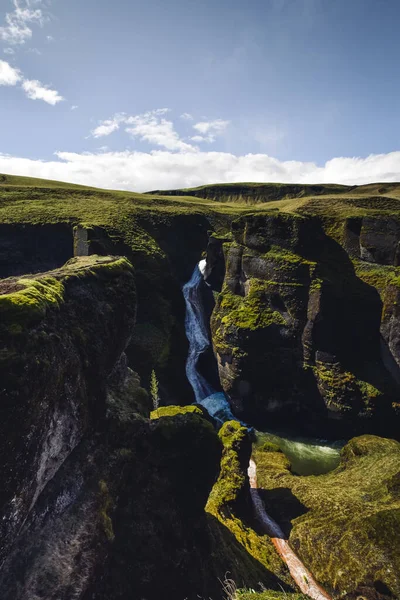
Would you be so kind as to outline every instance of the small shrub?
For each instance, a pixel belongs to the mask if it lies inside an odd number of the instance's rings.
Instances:
[[[150,394],[152,399],[154,411],[158,410],[160,404],[159,389],[159,383],[154,369],[153,369],[151,374],[150,385]]]

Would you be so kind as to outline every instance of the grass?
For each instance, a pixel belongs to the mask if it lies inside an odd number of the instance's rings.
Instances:
[[[109,226],[124,231],[124,220],[143,214],[161,214],[168,215],[201,213],[217,216],[231,216],[254,212],[277,210],[282,212],[337,217],[355,216],[365,214],[397,214],[400,207],[400,184],[376,184],[367,186],[311,185],[267,184],[255,183],[221,184],[161,192],[141,194],[132,192],[107,190],[61,182],[0,174],[0,223],[32,223],[73,222]],[[240,200],[243,188],[261,195],[249,211],[249,199]],[[229,190],[231,201],[216,202],[218,192],[222,194]],[[290,197],[290,190],[297,190],[294,197]],[[281,196],[272,201],[270,195]]]
[[[90,257],[82,257],[70,261],[56,272],[43,276],[27,276],[10,280],[0,280],[0,313],[2,326],[8,328],[11,333],[17,333],[28,325],[41,320],[49,307],[58,307],[64,300],[65,283],[71,278],[77,278],[88,275],[101,276],[116,275],[123,270],[132,268],[128,260],[124,258],[117,258],[101,257],[94,255]]]
[[[247,429],[235,421],[229,421],[224,424],[218,433],[223,446],[223,451],[220,474],[209,496],[205,511],[218,520],[244,549],[249,557],[254,559],[259,566],[265,568],[261,570],[263,582],[268,587],[275,587],[271,574],[277,575],[282,583],[291,584],[291,578],[275,550],[269,537],[258,533],[243,521],[243,504],[247,499],[246,484],[246,472],[250,451],[250,442]],[[218,543],[219,551],[228,557],[232,556],[232,570],[236,561],[228,537],[221,536]],[[248,564],[247,578],[259,581],[260,573],[250,560]],[[236,580],[234,571],[231,576]]]
[[[290,467],[282,453],[255,451],[259,487],[263,489],[268,512],[290,532],[290,543],[320,583],[337,594],[354,593],[360,585],[369,585],[372,589],[374,584],[380,582],[390,590],[395,598],[400,596],[399,581],[397,575],[400,571],[400,545],[397,531],[400,526],[400,481],[399,477],[400,443],[393,440],[367,435],[352,439],[343,449],[339,467],[330,473],[317,476],[295,476],[290,471]]]

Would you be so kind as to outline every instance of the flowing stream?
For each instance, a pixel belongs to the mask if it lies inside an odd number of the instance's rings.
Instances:
[[[333,470],[339,465],[340,459],[340,451],[344,444],[344,441],[329,442],[325,440],[320,440],[312,438],[293,436],[289,433],[283,432],[261,432],[257,431],[257,441],[260,446],[267,442],[271,442],[277,445],[287,457],[290,461],[293,473],[300,475],[318,475],[327,473]]]
[[[203,278],[207,262],[203,260],[196,266],[190,279],[183,287],[183,293],[186,306],[185,328],[189,344],[189,352],[186,365],[186,373],[195,395],[196,402],[204,406],[219,424],[229,420],[238,420],[232,413],[230,405],[224,393],[215,391],[203,375],[199,372],[197,367],[200,356],[209,349],[210,345],[208,322],[203,303],[202,286],[204,285]],[[295,436],[277,431],[257,432],[258,443],[271,442],[277,444],[290,461],[292,465],[293,472],[299,475],[316,475],[326,473],[334,469],[339,463],[340,450],[343,444],[338,442],[332,444],[320,440]]]
[[[183,287],[183,294],[186,306],[185,327],[187,336],[189,343],[189,352],[186,364],[186,371],[187,377],[194,391],[196,402],[200,402],[211,395],[216,392],[203,376],[198,371],[197,366],[200,355],[206,351],[210,346],[210,342],[208,332],[208,326],[202,300],[202,291],[203,277],[200,267],[204,270],[204,264],[202,260],[195,268],[191,278]]]
[[[216,392],[197,368],[200,357],[210,346],[206,316],[202,301],[202,293],[203,277],[206,265],[205,260],[196,265],[191,278],[182,288],[186,306],[185,328],[189,344],[189,351],[186,366],[186,373],[195,395],[196,401],[204,406],[219,423],[235,418],[231,411],[229,403],[223,392]],[[314,580],[312,575],[291,548],[278,524],[268,515],[258,492],[256,464],[251,459],[248,472],[250,483],[250,492],[255,514],[263,529],[270,537],[277,551],[288,567],[293,579],[302,592],[314,600],[331,600],[331,598],[321,586]],[[339,454],[339,449],[323,444],[319,441],[289,439],[269,432],[257,433],[259,443],[272,442],[278,444],[291,461],[294,472],[301,474],[316,474],[326,472],[335,467]]]

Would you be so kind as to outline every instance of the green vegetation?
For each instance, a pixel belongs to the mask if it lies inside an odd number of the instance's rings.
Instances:
[[[160,400],[159,395],[159,383],[155,372],[153,368],[151,375],[150,384],[150,394],[152,399],[154,411],[156,411],[159,407]]]
[[[220,218],[250,213],[248,203],[255,202],[251,209],[251,213],[278,210],[283,213],[293,213],[326,217],[332,220],[331,226],[338,219],[367,214],[398,214],[400,197],[400,184],[378,184],[363,186],[316,185],[258,184],[225,184],[142,194],[131,192],[107,190],[60,182],[0,174],[0,223],[28,223],[37,224],[65,222],[75,225],[102,226],[116,232],[134,247],[145,249],[151,241],[137,221],[142,217],[158,220],[181,214],[205,214],[213,220],[217,231],[227,232],[227,221]],[[231,201],[215,202],[219,197],[225,195],[225,190],[229,190]],[[243,189],[250,190],[250,196],[243,194]],[[376,196],[381,200],[377,205]]]
[[[277,554],[269,537],[257,534],[243,519],[243,503],[247,493],[247,486],[246,472],[251,447],[247,429],[235,421],[229,421],[224,424],[219,432],[219,437],[223,445],[223,451],[220,474],[210,494],[206,507],[206,511],[220,522],[241,546],[246,550],[246,554],[253,558],[265,569],[263,583],[269,587],[276,587],[272,583],[268,586],[268,573],[274,573],[279,576],[282,582],[291,583],[291,579],[285,567]],[[235,564],[232,542],[229,535],[220,535],[216,541],[220,553],[227,557],[231,557],[232,565]],[[250,560],[238,569],[238,576],[232,571],[233,578],[236,582],[245,568],[249,569],[248,578],[257,580],[257,574]]]
[[[258,450],[264,452],[279,452],[281,451],[279,445],[273,442],[268,441],[264,443],[258,448]]]
[[[108,541],[112,542],[114,539],[114,534],[112,521],[109,514],[113,507],[113,501],[110,494],[107,484],[104,480],[100,480],[99,483],[100,511],[99,509],[100,519],[103,529]]]
[[[57,308],[64,300],[65,283],[71,278],[87,277],[89,275],[96,277],[106,277],[118,275],[122,270],[131,269],[128,259],[122,258],[99,257],[93,254],[91,257],[83,257],[69,261],[66,265],[57,271],[57,278],[52,276],[34,276],[11,279],[0,282],[0,305],[1,325],[8,328],[11,333],[18,333],[22,328],[41,320],[45,315],[48,308]]]
[[[261,329],[273,325],[286,325],[286,321],[279,312],[272,309],[268,306],[268,299],[267,294],[269,283],[261,279],[251,278],[248,282],[248,294],[244,297],[230,293],[225,287],[221,293],[222,299],[220,305],[224,315],[221,322],[224,327],[228,328],[232,325],[239,328],[252,330]]]
[[[257,466],[258,484],[265,492],[267,511],[285,528],[290,530],[290,543],[319,582],[336,594],[353,593],[360,585],[371,586],[376,582],[382,582],[396,598],[400,595],[399,581],[397,575],[400,571],[400,549],[398,531],[400,524],[399,470],[400,458],[400,443],[393,440],[366,435],[351,440],[342,450],[340,464],[337,469],[324,475],[303,477],[291,475],[290,467],[283,459],[281,453],[268,453],[255,451],[254,456]]]
[[[8,324],[9,327],[14,327],[13,333],[17,333],[16,327],[21,327],[32,323],[41,319],[45,314],[47,307],[52,306],[58,306],[63,299],[64,288],[62,284],[52,277],[45,277],[38,280],[23,278],[17,280],[15,284],[17,291],[0,295],[0,311],[2,324]]]
[[[285,592],[277,592],[270,590],[262,592],[257,592],[253,590],[238,590],[235,600],[309,600],[309,597],[302,594],[289,593]]]
[[[191,414],[195,414],[201,416],[204,414],[201,408],[197,406],[193,405],[183,406],[175,406],[172,405],[168,406],[164,406],[152,411],[150,414],[150,419],[158,419],[164,417],[173,417],[177,415]]]

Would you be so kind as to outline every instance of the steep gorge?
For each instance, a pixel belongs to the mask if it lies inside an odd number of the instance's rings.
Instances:
[[[156,194],[151,196],[40,186],[33,195],[22,187],[0,190],[0,275],[13,277],[0,280],[0,358],[2,431],[1,492],[2,540],[0,578],[0,596],[6,600],[93,600],[157,599],[166,592],[173,599],[222,598],[220,581],[228,570],[239,586],[256,588],[260,581],[269,590],[295,592],[291,579],[269,540],[253,519],[246,471],[251,451],[250,435],[234,421],[219,427],[230,413],[258,428],[281,422],[314,436],[351,437],[366,432],[398,438],[400,369],[398,297],[400,276],[398,257],[400,234],[396,190],[369,191],[367,197],[355,189],[287,189],[251,190],[243,205],[243,190],[220,190],[217,195]],[[277,483],[280,478],[297,495],[296,479],[278,448],[256,449],[265,501],[271,501],[284,525],[294,530],[289,539],[307,566],[335,596],[352,599],[359,592],[371,600],[397,597],[396,580],[374,572],[374,562],[363,580],[349,571],[341,577],[341,560],[328,559],[337,541],[333,531],[326,540],[318,530],[319,509],[304,495],[310,531],[329,567],[320,564],[310,549],[305,531]],[[376,551],[379,528],[386,532],[389,568],[395,568],[398,553],[390,532],[397,518],[397,464],[383,457],[393,448],[372,438],[367,454],[374,468],[379,455],[388,473],[373,472],[381,491],[366,489],[353,495],[351,477],[343,477],[349,490],[348,512],[342,517],[354,540],[356,526],[361,528],[360,550]],[[214,353],[201,354],[198,368],[217,394],[201,406],[190,406],[195,399],[184,369],[189,346],[185,334],[185,305],[182,290],[202,256],[206,258],[207,303]],[[350,475],[364,472],[363,437],[343,449],[343,459],[353,452]],[[163,407],[149,419],[152,401],[147,391],[152,371],[157,375]],[[369,501],[368,523],[353,523],[347,516]],[[217,415],[213,410],[223,397],[227,408]],[[390,503],[390,516],[379,509],[383,502]],[[341,555],[348,561],[348,548],[343,546]],[[315,480],[304,477],[305,488]]]

